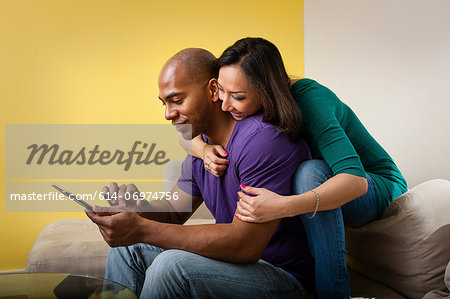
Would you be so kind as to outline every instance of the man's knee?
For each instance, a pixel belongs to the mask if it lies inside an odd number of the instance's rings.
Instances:
[[[190,264],[190,256],[193,254],[191,253],[180,250],[166,250],[157,256],[154,260],[151,266],[147,269],[146,276],[150,275],[159,279],[170,278],[170,277],[179,276],[183,274],[194,266]]]
[[[293,192],[296,194],[300,194],[317,187],[327,180],[333,175],[327,163],[323,160],[309,160],[304,162],[298,167],[294,176]]]
[[[191,253],[179,250],[166,250],[157,256],[151,265],[147,270],[145,276],[146,278],[142,294],[146,296],[155,298],[188,297],[189,291],[189,285],[187,281],[189,277],[189,270],[196,267],[189,262],[193,254]]]

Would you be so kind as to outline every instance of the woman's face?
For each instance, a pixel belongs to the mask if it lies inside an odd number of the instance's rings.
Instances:
[[[240,66],[232,65],[221,67],[219,71],[218,83],[219,91],[219,98],[222,102],[222,110],[230,112],[234,119],[241,120],[256,113],[261,108],[261,104],[255,91],[250,86]]]

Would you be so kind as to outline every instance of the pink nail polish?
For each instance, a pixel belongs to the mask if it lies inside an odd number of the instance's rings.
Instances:
[[[226,152],[223,154],[228,155],[228,153]]]
[[[245,188],[247,187],[243,184],[240,184],[241,188]]]

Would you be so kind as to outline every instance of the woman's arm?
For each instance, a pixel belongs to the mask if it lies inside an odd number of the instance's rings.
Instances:
[[[314,212],[316,205],[316,195],[309,191],[299,195],[282,196],[272,192],[264,188],[257,188],[241,186],[244,191],[257,196],[249,196],[239,191],[240,198],[236,215],[239,219],[243,221],[260,223],[286,217],[290,217],[301,214]],[[318,211],[335,209],[367,193],[368,184],[366,178],[350,174],[341,173],[331,178],[315,189],[320,198],[319,202]]]
[[[198,158],[202,158],[202,153],[204,146],[206,143],[202,140],[201,135],[199,135],[195,137],[191,140],[187,140],[183,138],[182,134],[179,134],[178,140],[179,139],[180,144],[187,153],[193,156]]]
[[[213,145],[205,143],[201,137],[201,135],[197,136],[190,141],[185,140],[180,133],[179,138],[179,142],[186,152],[191,155],[198,158],[202,159],[204,162],[205,169],[217,177],[222,176],[225,172],[228,166],[229,162],[226,158],[221,157],[227,157],[228,154],[225,150],[221,145]]]

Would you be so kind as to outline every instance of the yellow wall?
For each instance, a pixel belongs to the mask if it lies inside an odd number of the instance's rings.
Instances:
[[[38,233],[47,224],[58,219],[78,217],[87,217],[82,213],[33,213],[5,212],[4,136],[6,124],[25,123],[29,124],[90,123],[118,124],[125,123],[165,123],[162,107],[157,99],[157,74],[164,61],[178,50],[187,47],[204,47],[218,55],[236,40],[248,36],[259,36],[269,39],[279,47],[290,74],[299,76],[303,75],[303,1],[295,0],[267,1],[252,1],[233,0],[216,3],[204,0],[176,1],[145,0],[141,1],[83,0],[64,1],[58,0],[0,0],[0,97],[1,101],[0,166],[2,170],[0,180],[0,271],[25,268],[26,259]]]

